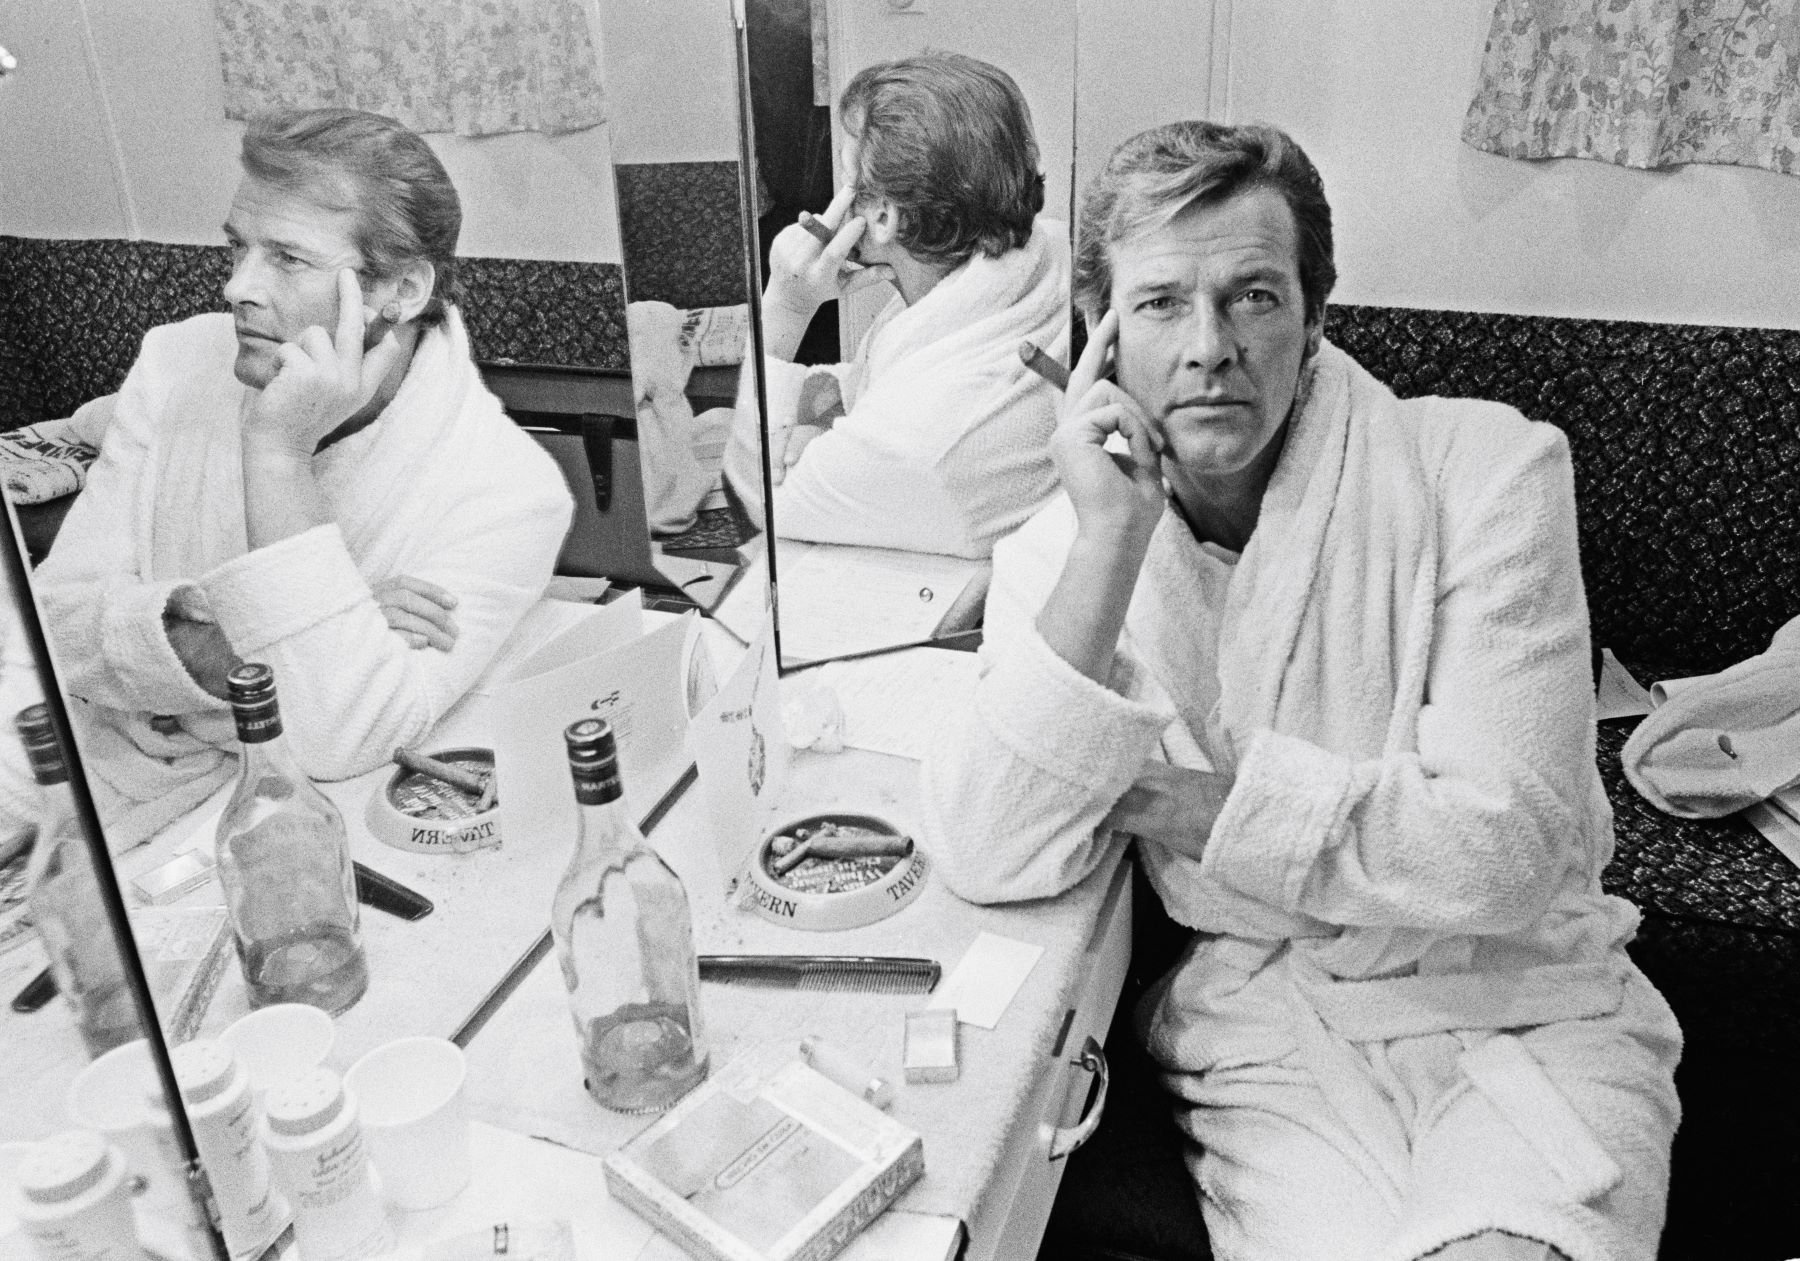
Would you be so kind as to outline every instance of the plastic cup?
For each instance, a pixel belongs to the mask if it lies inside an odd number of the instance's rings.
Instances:
[[[0,1239],[5,1239],[17,1226],[17,1207],[23,1198],[18,1190],[15,1169],[21,1158],[34,1148],[34,1144],[26,1142],[0,1142]]]
[[[294,1078],[322,1065],[334,1047],[336,1030],[332,1018],[321,1009],[305,1004],[285,1003],[266,1006],[239,1018],[217,1035],[244,1067],[258,1100],[273,1085]]]
[[[386,1199],[401,1210],[425,1209],[445,1203],[462,1190],[470,1179],[469,1124],[463,1094],[466,1066],[462,1050],[446,1039],[420,1036],[401,1039],[370,1050],[346,1073],[345,1084],[356,1098],[364,1137]]]
[[[81,1070],[69,1085],[65,1099],[67,1115],[73,1125],[98,1132],[125,1152],[132,1175],[153,1181],[161,1171],[162,1155],[151,1131],[148,1095],[157,1088],[157,1077],[147,1041],[138,1038],[101,1055]]]

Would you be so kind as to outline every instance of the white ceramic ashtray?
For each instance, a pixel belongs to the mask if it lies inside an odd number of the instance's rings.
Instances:
[[[425,753],[424,758],[448,767],[461,784],[451,783],[420,767],[417,757],[397,768],[369,799],[365,818],[372,833],[386,844],[402,850],[430,853],[464,853],[501,844],[500,814],[497,796],[476,786],[487,784],[494,772],[494,752],[484,748],[453,748]]]
[[[926,882],[928,864],[924,854],[900,828],[877,816],[846,812],[821,812],[791,819],[774,828],[759,844],[749,867],[745,903],[760,916],[791,927],[818,930],[852,929],[886,918],[918,897]]]

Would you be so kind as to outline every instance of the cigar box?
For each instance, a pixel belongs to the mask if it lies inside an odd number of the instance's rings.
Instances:
[[[232,953],[226,910],[220,906],[201,907],[141,907],[130,910],[133,935],[149,981],[159,1017],[170,1043],[178,1044],[196,1036]]]
[[[720,1261],[824,1261],[838,1253],[924,1171],[923,1147],[920,1135],[797,1060],[762,1081],[731,1065],[693,1091],[671,1111],[604,1161],[610,1193],[697,1256]]]

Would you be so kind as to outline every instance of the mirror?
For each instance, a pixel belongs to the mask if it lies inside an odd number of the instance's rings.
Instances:
[[[76,719],[83,757],[98,788],[115,869],[134,913],[221,906],[219,882],[203,871],[238,767],[238,738],[227,706],[190,688],[158,622],[228,618],[214,588],[197,604],[187,584],[239,556],[248,606],[269,613],[291,598],[298,620],[239,634],[243,654],[273,664],[286,734],[343,818],[355,872],[368,990],[337,1019],[329,1064],[342,1071],[376,1043],[412,1033],[463,1035],[539,939],[568,850],[562,837],[517,837],[461,855],[408,849],[376,839],[369,812],[394,779],[393,746],[493,749],[510,672],[555,636],[598,615],[589,600],[602,588],[641,587],[647,606],[693,608],[730,593],[763,526],[716,487],[725,427],[715,413],[735,398],[746,292],[731,29],[725,0],[685,0],[681,21],[664,4],[570,1],[592,38],[608,121],[574,131],[427,136],[461,201],[460,312],[479,382],[500,397],[481,442],[463,446],[461,413],[446,407],[382,473],[373,463],[331,491],[341,539],[331,563],[378,654],[373,670],[359,648],[302,651],[291,642],[333,604],[324,572],[270,561],[270,546],[249,550],[241,447],[202,442],[194,460],[157,445],[155,493],[114,497],[119,543],[92,557],[99,571],[126,570],[147,603],[81,629],[52,626],[52,651],[85,715]],[[243,124],[225,120],[218,30],[211,0],[179,0],[156,13],[41,11],[10,16],[6,39],[22,63],[0,91],[0,199],[0,430],[40,426],[26,447],[46,503],[19,504],[42,602],[51,608],[63,547],[97,529],[96,464],[79,494],[53,494],[73,443],[117,436],[124,408],[155,407],[145,397],[81,409],[121,388],[149,330],[224,311],[233,261],[219,226],[237,213]],[[481,649],[465,670],[431,641],[393,651],[408,601],[365,594],[364,571],[382,583],[402,573],[453,592],[456,645]],[[251,1008],[241,969],[225,942],[211,1000],[159,1008],[169,1038],[220,1031]],[[235,330],[221,326],[225,350],[210,366],[233,444],[241,401]],[[164,683],[106,690],[107,652],[135,653],[148,642]],[[317,456],[348,465],[383,438],[376,424]],[[674,95],[666,68],[677,55],[706,64]],[[382,876],[427,900],[411,910],[383,892]],[[530,555],[515,563],[495,539],[528,535]],[[464,398],[479,400],[474,371],[451,357]],[[480,581],[459,586],[457,558],[479,558]],[[273,248],[234,218],[233,232],[273,261]],[[531,603],[555,560],[554,602]],[[667,485],[690,497],[682,513],[665,510]],[[666,312],[717,312],[693,327]],[[688,115],[657,115],[677,95]],[[273,545],[305,548],[305,531]],[[562,535],[571,491],[575,529]]]
[[[1055,491],[1049,444],[1061,396],[1020,362],[1024,340],[1066,364],[1068,347],[1068,212],[1074,145],[1075,3],[1064,0],[1033,10],[1033,37],[1023,38],[1017,8],[991,0],[949,6],[828,0],[748,0],[748,84],[755,138],[762,279],[757,288],[765,362],[760,382],[774,585],[783,668],[961,636],[979,626],[993,543],[1029,518]],[[833,214],[832,190],[854,182],[865,230],[853,249],[867,274],[838,286],[799,276],[823,250],[795,220]],[[857,78],[859,72],[929,50],[985,62],[934,62]],[[729,464],[742,498],[760,497],[761,480]],[[1041,209],[1021,210],[1033,177],[1042,174]],[[1022,96],[1037,153],[1030,159],[1015,98]],[[926,207],[951,186],[965,190],[951,205]],[[748,408],[740,408],[739,437],[753,430]],[[844,118],[845,92],[855,83],[852,117]]]
[[[77,758],[69,757],[66,720],[24,577],[26,570],[9,521],[0,538],[0,705],[7,727],[0,735],[0,1065],[0,1249],[27,1248],[27,1230],[15,1196],[53,1148],[59,1161],[97,1160],[98,1186],[110,1186],[141,1240],[168,1257],[213,1258],[217,1242],[188,1197],[185,1173],[193,1159],[192,1137],[182,1119],[169,1120],[172,1079],[165,1045],[142,1001],[159,979],[140,966]],[[127,1186],[134,1176],[146,1184],[135,1202]],[[100,1140],[70,1135],[75,1130],[97,1131]]]

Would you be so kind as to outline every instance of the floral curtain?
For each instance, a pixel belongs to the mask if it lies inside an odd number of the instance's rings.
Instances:
[[[564,132],[593,126],[605,120],[596,54],[588,21],[579,0],[214,0],[228,117],[240,119],[276,107],[350,107],[388,115],[416,131],[480,135],[517,131]]]
[[[1464,122],[1463,141],[1478,149],[1515,158],[1580,157],[1645,168],[1691,163],[1754,165],[1793,175],[1800,157],[1800,0],[1498,0],[1482,64],[1480,82]]]

